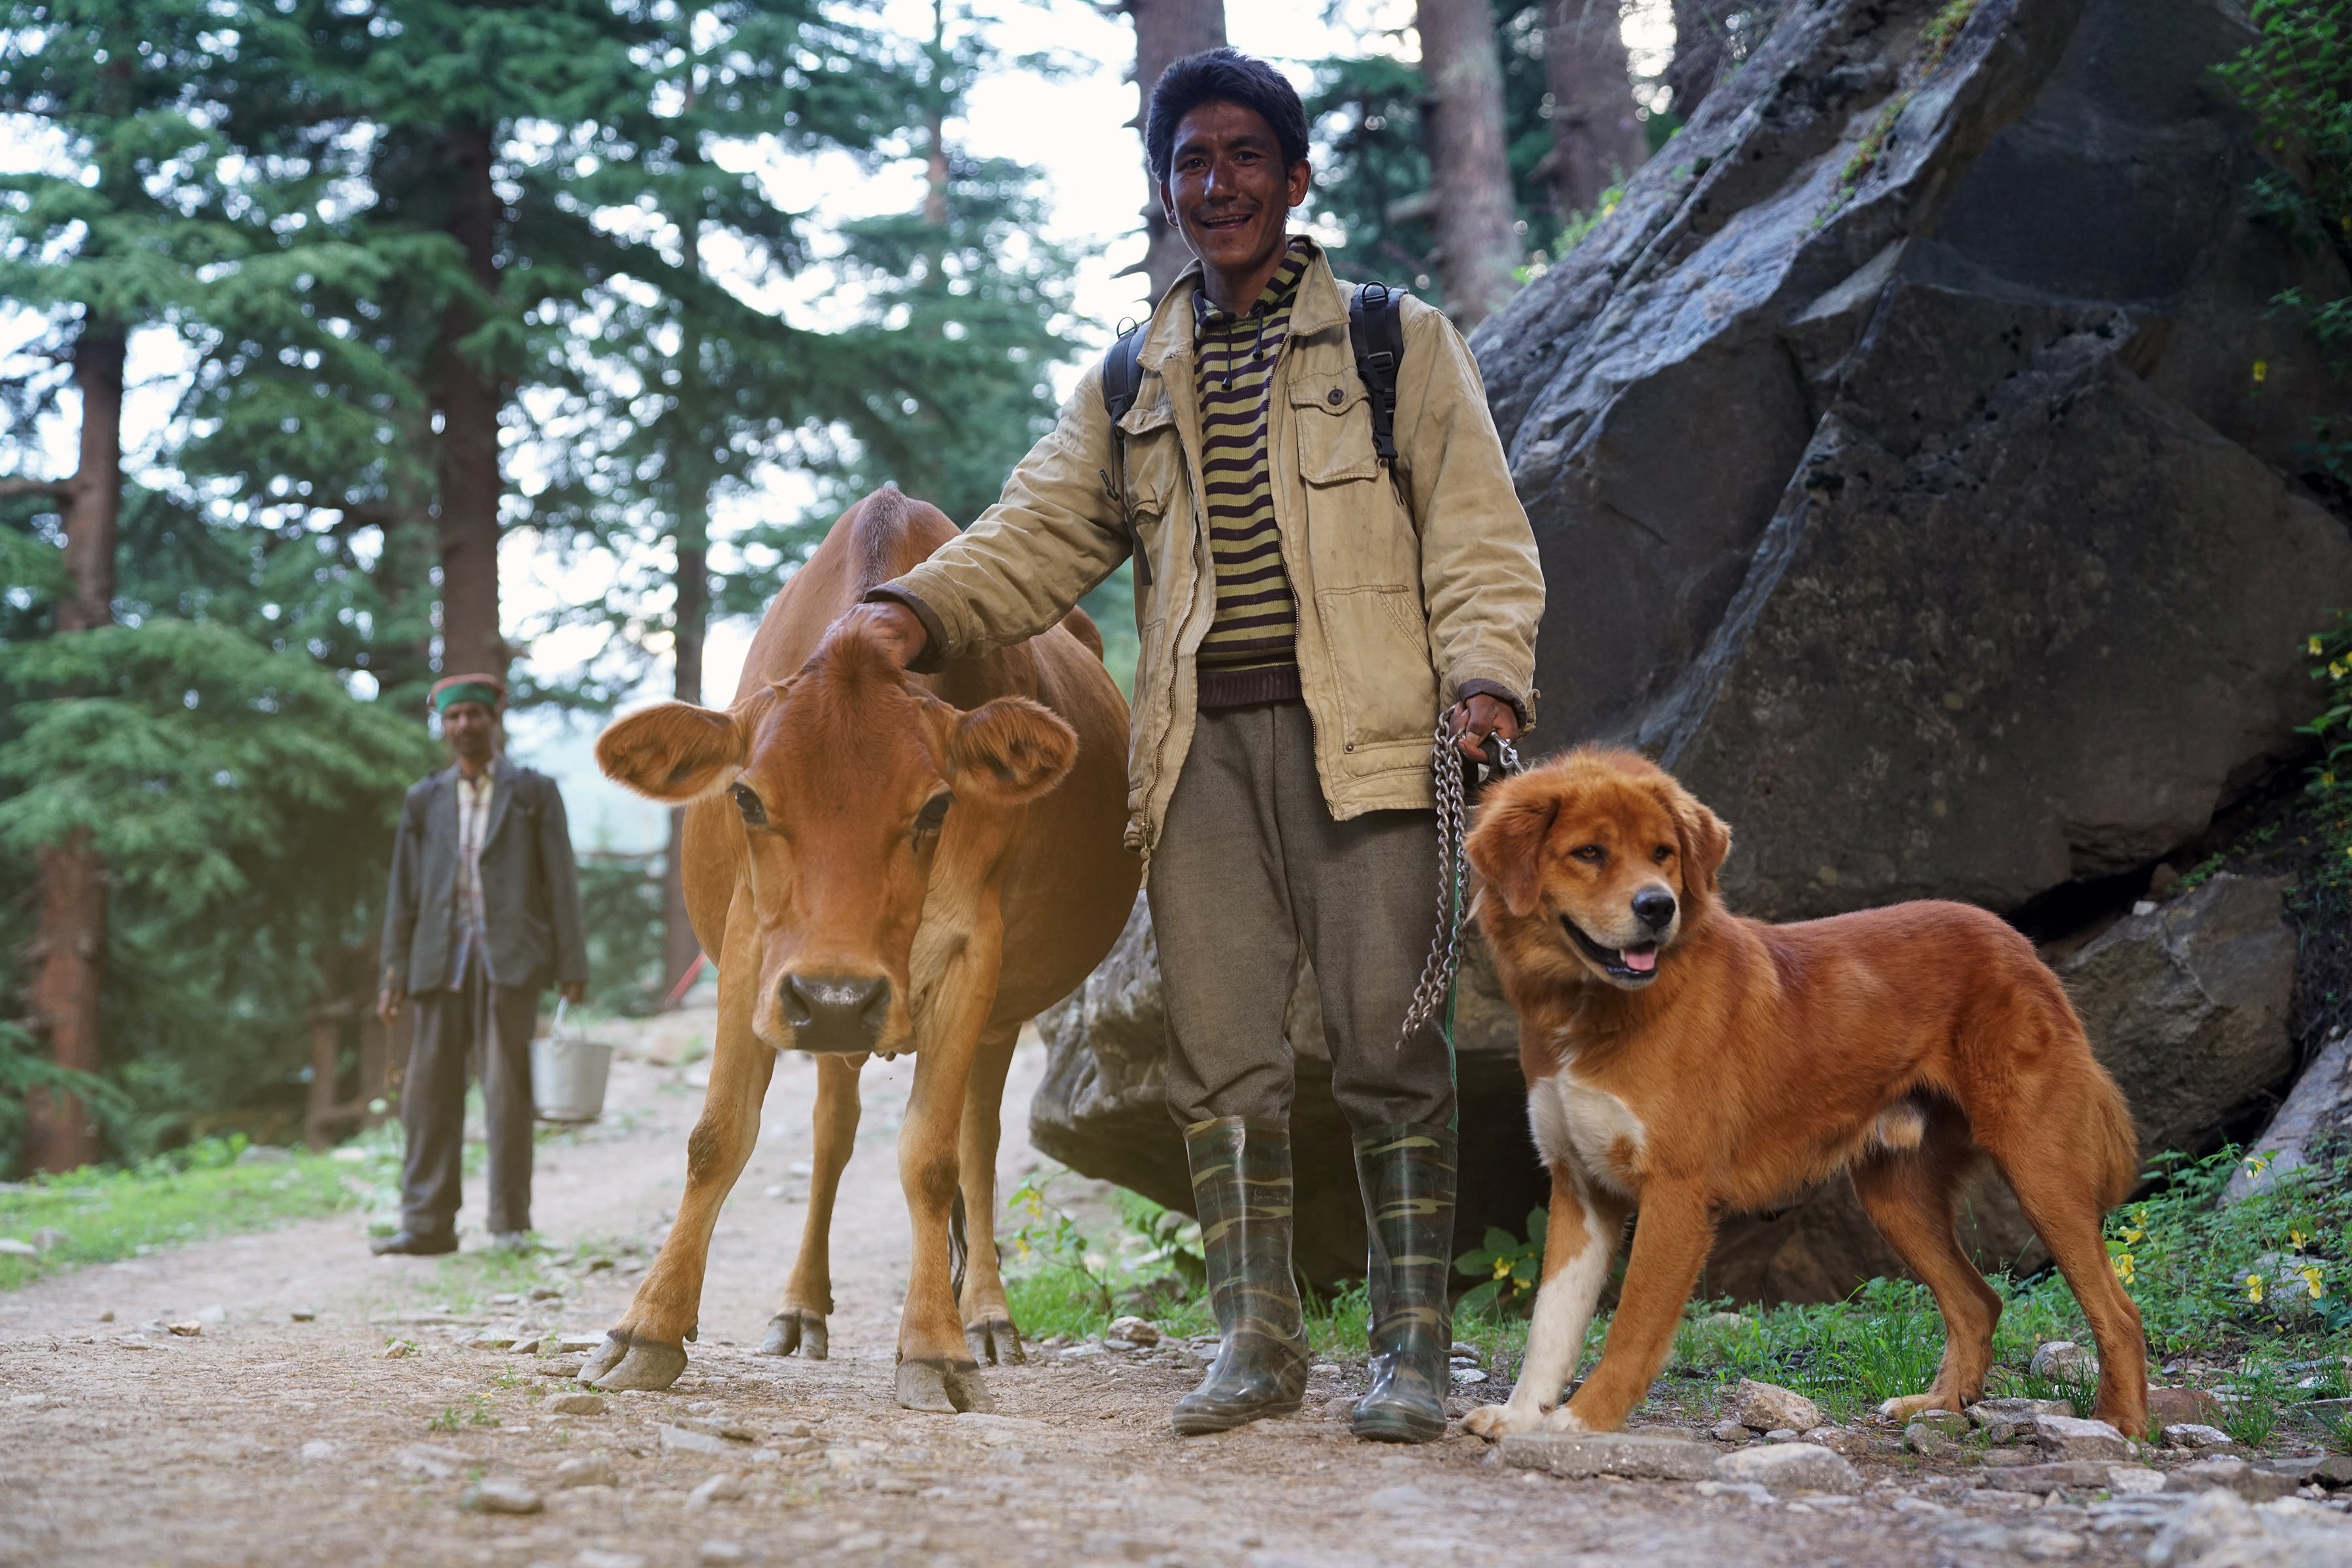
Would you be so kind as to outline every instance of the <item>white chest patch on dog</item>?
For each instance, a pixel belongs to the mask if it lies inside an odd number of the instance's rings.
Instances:
[[[1534,1140],[1548,1163],[1574,1165],[1610,1191],[1631,1194],[1622,1169],[1626,1153],[1638,1157],[1646,1142],[1646,1129],[1623,1100],[1608,1091],[1579,1083],[1570,1068],[1564,1067],[1535,1087],[1528,1100]]]

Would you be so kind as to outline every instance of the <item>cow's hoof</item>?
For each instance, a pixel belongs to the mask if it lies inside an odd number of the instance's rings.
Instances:
[[[1017,1330],[1009,1320],[994,1319],[966,1325],[965,1331],[967,1343],[976,1362],[983,1364],[1010,1365],[1022,1363],[1026,1360]]]
[[[992,1413],[996,1406],[977,1366],[957,1366],[931,1361],[901,1362],[897,1370],[897,1402],[904,1408],[943,1414]]]
[[[583,1365],[578,1381],[604,1392],[666,1390],[673,1385],[688,1363],[683,1347],[638,1338],[617,1331],[609,1332],[602,1348]]]
[[[771,1319],[758,1354],[787,1356],[797,1352],[811,1360],[827,1360],[828,1343],[826,1322],[821,1315],[798,1310],[786,1310]]]

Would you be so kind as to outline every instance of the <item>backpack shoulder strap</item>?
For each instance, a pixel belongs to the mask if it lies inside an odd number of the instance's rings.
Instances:
[[[1360,284],[1353,291],[1349,310],[1349,333],[1357,371],[1368,392],[1375,451],[1382,464],[1392,464],[1397,455],[1393,430],[1399,374],[1404,347],[1401,317],[1402,294],[1381,282]]]
[[[1140,353],[1147,323],[1137,323],[1125,330],[1105,354],[1101,387],[1103,401],[1110,420],[1114,426],[1132,408],[1139,394],[1141,380]]]

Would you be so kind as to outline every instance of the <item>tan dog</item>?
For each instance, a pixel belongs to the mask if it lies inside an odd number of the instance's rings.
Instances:
[[[1664,771],[1631,752],[1585,749],[1502,784],[1487,796],[1467,849],[1484,882],[1476,914],[1519,1022],[1532,1130],[1553,1180],[1546,1253],[1524,1369],[1508,1404],[1477,1409],[1465,1425],[1475,1434],[1618,1428],[1661,1369],[1723,1213],[1760,1210],[1843,1170],[1879,1231],[1933,1292],[1947,1326],[1946,1353],[1932,1388],[1882,1406],[1893,1418],[1981,1399],[2000,1301],[1964,1253],[1955,1232],[1955,1196],[1976,1159],[1989,1155],[2004,1175],[2084,1308],[2101,1356],[2096,1415],[2134,1437],[2146,1428],[2146,1352],[2139,1314],[2108,1266],[2101,1220],[2133,1183],[2137,1147],[2121,1091],[2097,1062],[2061,985],[2025,938],[1990,914],[1960,904],[1922,901],[1780,927],[1731,915],[1716,891],[1729,830]],[[1597,1366],[1567,1406],[1554,1410],[1577,1360],[1627,1214],[1640,1211],[1620,1304]]]

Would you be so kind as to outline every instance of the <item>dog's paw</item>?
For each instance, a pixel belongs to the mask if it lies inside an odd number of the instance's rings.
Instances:
[[[1932,1392],[1926,1394],[1891,1398],[1882,1403],[1878,1408],[1878,1414],[1883,1419],[1897,1424],[1906,1423],[1915,1415],[1930,1409],[1957,1409],[1957,1405],[1946,1402],[1946,1397]]]
[[[1507,1436],[1536,1429],[1540,1423],[1540,1413],[1507,1404],[1482,1405],[1473,1410],[1462,1419],[1462,1427],[1465,1433],[1491,1442]]]
[[[1543,1431],[1563,1433],[1580,1433],[1596,1430],[1569,1406],[1563,1405],[1542,1418],[1541,1426]]]

